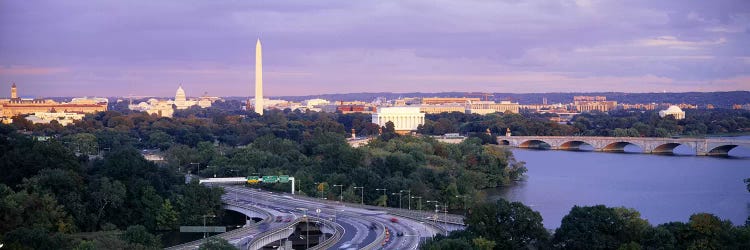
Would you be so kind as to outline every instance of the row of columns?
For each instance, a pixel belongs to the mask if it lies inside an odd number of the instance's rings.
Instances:
[[[378,115],[377,120],[378,118],[378,126],[384,126],[389,121],[393,122],[396,130],[415,130],[419,125],[424,124],[424,114],[420,115]]]

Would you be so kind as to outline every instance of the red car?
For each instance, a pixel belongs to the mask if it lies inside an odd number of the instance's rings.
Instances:
[[[393,223],[398,223],[398,219],[394,217],[393,217],[389,220]]]

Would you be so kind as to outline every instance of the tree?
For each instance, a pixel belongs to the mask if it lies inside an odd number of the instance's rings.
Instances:
[[[561,226],[555,232],[553,242],[556,247],[564,249],[614,249],[627,242],[624,239],[625,222],[620,218],[615,209],[609,208],[602,205],[584,207],[574,206],[569,213],[562,220]]]
[[[91,194],[93,201],[93,203],[96,207],[96,219],[101,223],[104,217],[107,208],[118,208],[124,201],[126,193],[126,188],[122,183],[116,180],[112,181],[106,177],[102,177],[92,183]]]
[[[509,202],[502,199],[494,203],[487,203],[479,204],[473,207],[471,212],[466,219],[467,230],[477,235],[495,243],[497,248],[506,249],[520,249],[542,244],[549,239],[549,235],[544,227],[542,223],[542,218],[540,214],[519,202]]]
[[[200,245],[199,250],[236,250],[237,248],[232,245],[227,241],[225,239],[212,237],[213,238],[210,238],[204,243]]]
[[[157,230],[167,230],[176,229],[179,215],[172,205],[169,199],[165,199],[162,205],[161,209],[156,216]]]
[[[159,238],[148,232],[144,226],[140,225],[134,225],[128,227],[126,231],[122,236],[123,240],[131,244],[138,246],[142,246],[149,249],[153,249],[160,248],[161,244]]]
[[[473,239],[472,238],[472,242],[476,249],[481,250],[492,250],[496,245],[496,243],[494,241],[488,240],[481,236]]]

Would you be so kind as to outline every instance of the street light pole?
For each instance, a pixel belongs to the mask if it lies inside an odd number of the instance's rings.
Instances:
[[[339,195],[340,200],[338,201],[343,202],[343,185],[341,184],[335,184],[332,186],[337,187],[337,186],[340,187],[340,197]]]
[[[392,195],[394,195],[398,194],[399,196],[399,208],[402,209],[402,193],[401,191],[398,193],[392,193]]]
[[[302,210],[304,213],[303,217],[305,218],[306,224],[306,249],[309,249],[309,219],[306,214],[307,210],[307,208],[297,208],[298,210]]]
[[[454,197],[459,198],[459,197],[463,198],[464,203],[463,204],[464,216],[468,215],[467,214],[466,206],[467,204],[467,200],[468,196],[466,195],[457,195]]]
[[[436,214],[434,218],[434,223],[437,224],[437,221],[439,213],[438,206],[439,208],[439,202],[435,200],[435,201],[434,201],[429,200],[425,202],[428,203],[435,203],[435,212]]]
[[[252,203],[254,203],[254,192],[252,192],[253,191],[251,187],[251,202]],[[255,176],[259,176],[257,177],[260,178],[260,173],[251,173]],[[257,184],[256,182],[255,184]]]
[[[375,190],[379,191],[383,191],[383,195],[387,197],[385,197],[384,207],[387,207],[387,202],[388,198],[386,193],[387,189],[385,188],[378,188]]]
[[[422,197],[420,196],[413,196],[410,198],[418,199],[418,208],[416,209],[421,210],[422,210],[422,204],[421,206],[422,202],[421,201]]]
[[[189,165],[197,165],[196,170],[196,172],[198,172],[200,167],[200,163],[190,162]]]
[[[402,192],[407,191],[408,193],[408,210],[412,209],[411,208],[410,206],[411,202],[411,191],[409,190],[400,190],[400,192]]]
[[[204,234],[203,238],[205,239],[207,236],[206,223],[206,219],[207,217],[214,218],[215,216],[216,215],[208,214],[210,215],[205,215],[201,216],[203,217],[203,226]]]
[[[364,187],[362,186],[358,187],[352,187],[355,189],[361,189],[361,203],[363,206],[364,202],[363,195]]]

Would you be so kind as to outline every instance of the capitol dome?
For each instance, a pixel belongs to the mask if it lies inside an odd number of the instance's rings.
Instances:
[[[175,100],[176,104],[178,102],[185,102],[186,100],[186,96],[185,92],[180,85],[177,90],[176,93]]]
[[[672,115],[674,118],[678,120],[686,118],[685,117],[685,113],[680,107],[673,105],[668,108],[669,109],[659,111],[659,114],[662,118],[668,115]]]

